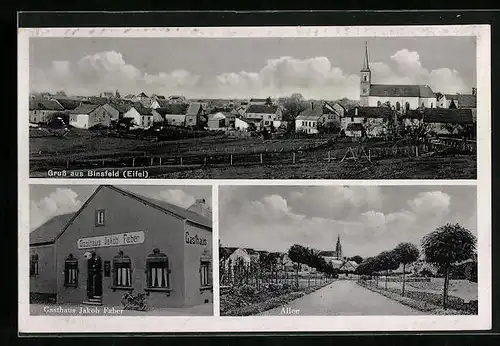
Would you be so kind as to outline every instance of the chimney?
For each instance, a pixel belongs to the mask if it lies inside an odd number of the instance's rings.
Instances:
[[[477,95],[477,90],[474,86],[472,89],[472,95],[475,96]]]
[[[210,219],[212,218],[212,211],[210,207],[206,205],[206,200],[203,198],[199,198],[201,199],[196,199],[195,203],[188,208],[189,211],[193,212],[206,217]]]

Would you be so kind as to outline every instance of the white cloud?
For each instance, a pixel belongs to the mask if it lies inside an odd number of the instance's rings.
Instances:
[[[45,70],[37,69],[30,71],[31,87],[33,91],[53,91],[64,90],[70,94],[94,94],[105,91],[119,90],[123,93],[136,93],[140,92],[166,94],[181,94],[191,97],[252,97],[285,96],[296,92],[301,94],[306,98],[319,98],[334,99],[344,97],[359,99],[359,74],[344,71],[326,56],[320,56],[303,59],[285,56],[265,61],[260,69],[253,71],[228,71],[208,79],[180,67],[172,71],[165,71],[154,74],[149,74],[128,62],[121,52],[107,51],[82,57],[77,62],[61,61],[53,61],[52,65]],[[428,84],[437,92],[468,92],[469,88],[458,71],[444,67],[431,70],[423,66],[418,52],[401,49],[390,56],[390,62],[370,62],[373,83],[382,84]]]
[[[32,201],[30,204],[30,228],[33,230],[40,226],[55,216],[77,211],[81,207],[82,203],[78,198],[78,194],[70,188],[57,188],[54,192],[38,201]]]
[[[166,190],[162,190],[155,194],[150,197],[165,201],[172,204],[186,208],[190,207],[196,200],[196,198],[190,195],[185,193],[182,189],[167,189]]]
[[[372,71],[372,82],[375,84],[416,84],[429,85],[435,92],[450,93],[460,92],[465,93],[470,92],[469,88],[457,70],[446,68],[445,67],[432,70],[427,69],[422,65],[418,52],[401,49],[391,56],[392,66],[382,62],[374,62],[369,64]]]
[[[413,211],[417,214],[424,216],[428,215],[432,215],[439,216],[447,212],[450,204],[451,197],[447,194],[440,191],[433,191],[429,192],[420,193],[413,199],[407,202]]]

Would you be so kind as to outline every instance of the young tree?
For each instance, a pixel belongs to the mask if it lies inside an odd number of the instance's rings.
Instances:
[[[440,267],[444,274],[443,303],[443,308],[447,309],[448,299],[449,277],[450,268],[453,263],[466,260],[472,257],[474,253],[476,245],[476,237],[467,229],[458,224],[448,224],[439,227],[434,231],[425,236],[422,241],[423,252],[427,261]]]
[[[385,271],[386,277],[385,284],[385,288],[387,291],[387,284],[389,272],[389,270],[392,270],[397,269],[399,264],[397,262],[396,257],[393,251],[382,251],[377,257],[377,262],[380,270]]]
[[[394,256],[398,264],[403,264],[403,274],[402,293],[403,297],[405,293],[405,274],[407,265],[414,262],[418,259],[419,255],[419,251],[417,247],[413,244],[409,243],[401,243],[393,250]]]

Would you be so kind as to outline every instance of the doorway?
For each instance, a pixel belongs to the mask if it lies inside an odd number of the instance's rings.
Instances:
[[[102,301],[102,259],[93,252],[91,257],[87,261],[87,269],[88,267],[87,276],[87,296],[90,301]]]

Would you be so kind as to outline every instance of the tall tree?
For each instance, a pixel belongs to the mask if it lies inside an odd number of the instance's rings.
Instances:
[[[296,286],[299,287],[298,278],[299,267],[301,263],[304,263],[304,259],[306,250],[303,246],[296,244],[292,246],[291,246],[289,250],[288,251],[288,256],[292,262],[295,262],[296,276]]]
[[[405,280],[406,266],[414,262],[418,259],[420,253],[418,249],[414,244],[410,243],[400,243],[393,251],[396,260],[398,264],[402,264],[403,268],[402,297],[405,293]]]
[[[476,246],[476,238],[471,231],[458,224],[451,224],[447,224],[439,227],[434,231],[425,236],[422,241],[423,252],[426,260],[440,267],[444,274],[443,301],[443,308],[447,309],[448,301],[449,277],[451,265],[456,262],[467,260],[473,256]]]
[[[387,284],[388,280],[389,270],[392,270],[397,269],[398,265],[395,255],[393,251],[383,251],[377,256],[377,260],[378,266],[381,271],[385,271],[386,280],[385,281],[385,288],[387,291]]]
[[[354,256],[349,258],[350,261],[353,261],[357,263],[358,265],[362,263],[363,262],[363,258],[361,256],[357,255]]]

